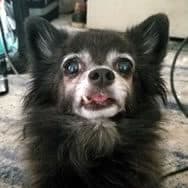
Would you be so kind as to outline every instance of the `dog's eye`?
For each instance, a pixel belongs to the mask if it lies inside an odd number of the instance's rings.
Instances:
[[[64,71],[65,74],[73,76],[74,74],[74,76],[78,74],[80,70],[80,62],[79,58],[75,57],[70,59],[69,59],[65,62],[63,67]]]
[[[116,61],[115,66],[116,71],[120,72],[119,73],[123,75],[127,75],[131,73],[133,68],[133,63],[127,58],[120,58]]]

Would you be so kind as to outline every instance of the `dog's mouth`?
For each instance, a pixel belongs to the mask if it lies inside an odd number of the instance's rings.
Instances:
[[[116,100],[107,94],[101,93],[97,93],[95,94],[90,95],[86,96],[83,96],[81,100],[81,106],[85,108],[85,109],[92,110],[100,110],[104,108],[107,108],[111,106],[116,103]]]

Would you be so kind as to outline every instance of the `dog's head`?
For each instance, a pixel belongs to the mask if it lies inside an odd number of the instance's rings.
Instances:
[[[30,97],[27,102],[27,106],[31,104],[46,106],[55,105],[61,110],[68,113],[72,113],[88,119],[107,118],[112,117],[122,111],[129,112],[131,108],[136,110],[141,103],[146,103],[158,96],[165,98],[163,84],[160,73],[161,62],[165,56],[168,38],[168,20],[166,16],[162,14],[158,14],[150,17],[140,24],[128,30],[123,35],[112,31],[105,31],[93,30],[81,32],[76,32],[68,33],[66,30],[60,31],[56,29],[44,19],[40,18],[31,18],[26,21],[26,31],[28,51],[33,65],[32,69],[33,77],[33,87]]]

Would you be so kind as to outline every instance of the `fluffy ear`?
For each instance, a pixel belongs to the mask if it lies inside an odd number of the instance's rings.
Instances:
[[[53,52],[58,45],[61,41],[60,41],[62,38],[61,33],[46,20],[42,18],[38,17],[30,17],[26,20],[25,25],[26,45],[32,58],[36,59],[37,60],[44,60],[50,58],[53,54]]]
[[[153,55],[160,60],[163,58],[166,53],[166,49],[168,41],[169,33],[169,22],[168,17],[164,14],[157,14],[148,18],[140,24],[127,31],[127,37],[128,35],[128,39],[132,40],[130,41],[137,49],[139,54],[140,52],[141,54],[142,55]]]

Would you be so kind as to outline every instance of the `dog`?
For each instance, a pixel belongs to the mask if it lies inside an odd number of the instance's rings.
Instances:
[[[166,89],[164,81],[161,76],[161,69],[163,60],[166,54],[169,35],[169,24],[168,17],[164,14],[160,13],[151,16],[139,24],[127,29],[124,33],[108,30],[91,30],[72,32],[68,32],[64,29],[58,30],[43,18],[32,17],[27,19],[25,26],[27,52],[31,65],[31,74],[32,80],[28,93],[25,97],[23,106],[24,122],[24,131],[26,150],[27,168],[30,178],[29,182],[32,188],[73,188],[77,187],[88,188],[161,188],[160,180],[162,172],[159,156],[160,151],[158,147],[160,124],[162,117],[160,105],[166,101]]]

